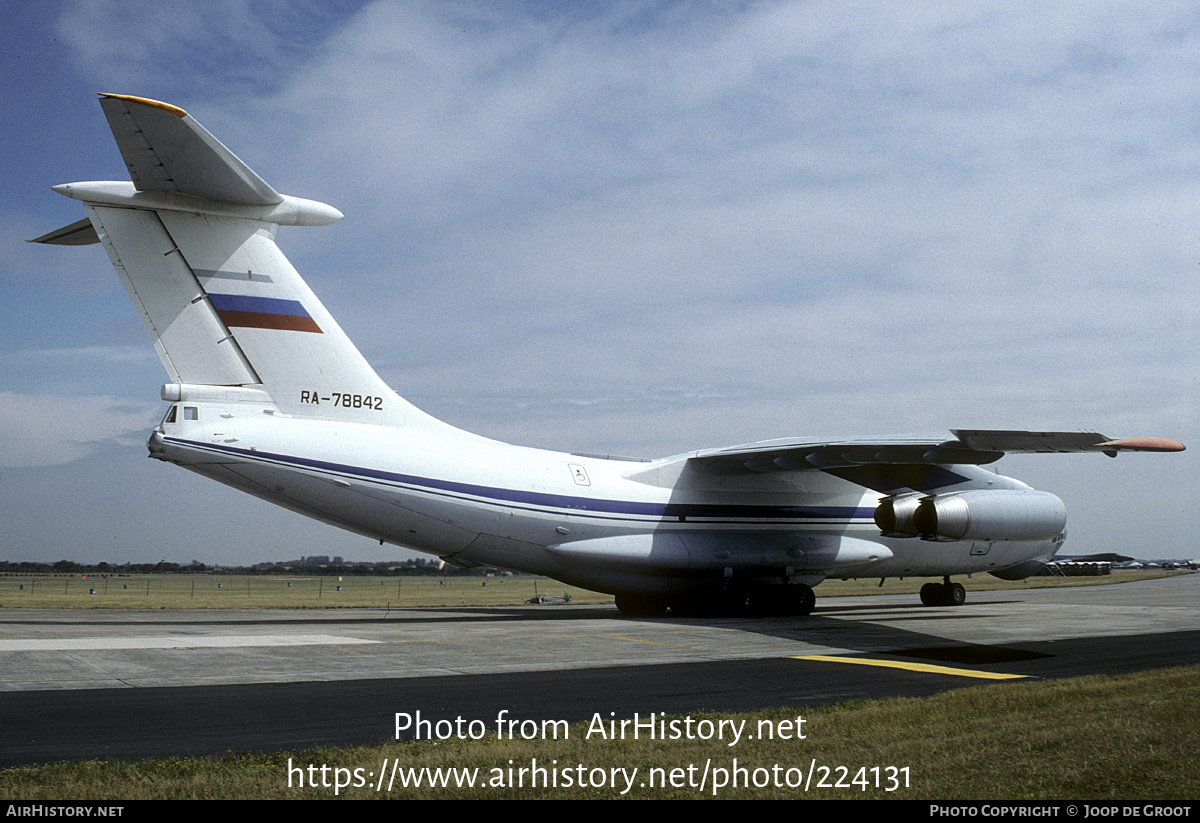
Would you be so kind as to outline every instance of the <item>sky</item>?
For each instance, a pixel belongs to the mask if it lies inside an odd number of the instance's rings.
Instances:
[[[218,0],[202,4],[55,0],[5,6],[0,18],[5,173],[0,179],[0,559],[231,564],[325,554],[370,561],[413,556],[292,514],[146,456],[145,439],[165,409],[157,394],[167,376],[101,247],[47,247],[23,242],[84,217],[79,204],[49,191],[58,182],[129,179],[95,98],[98,91],[152,97],[184,108],[279,191],[336,205],[347,217],[330,228],[282,228],[277,242],[386,381],[428,413],[492,438],[555,449],[651,457],[780,437],[949,436],[950,428],[1006,428],[1170,437],[1193,447],[1183,454],[1009,456],[993,467],[1062,496],[1069,513],[1067,553],[1120,552],[1144,558],[1197,558],[1200,286],[1200,12],[1193,3],[505,2]]]

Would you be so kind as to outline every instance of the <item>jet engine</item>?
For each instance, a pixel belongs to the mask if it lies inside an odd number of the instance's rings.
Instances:
[[[911,494],[901,496],[885,498],[880,503],[875,512],[874,519],[884,537],[917,537],[919,533],[914,523],[914,516],[921,501],[920,495]]]
[[[1031,490],[978,490],[923,498],[913,495],[885,498],[876,509],[875,522],[885,537],[916,537],[933,541],[977,541],[981,542],[1032,541],[1053,539],[1063,531],[1066,521],[1065,507],[1059,497],[1046,492]]]

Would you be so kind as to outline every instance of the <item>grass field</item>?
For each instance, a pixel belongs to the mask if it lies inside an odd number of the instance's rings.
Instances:
[[[408,608],[518,605],[536,595],[571,595],[573,605],[610,604],[613,597],[572,587],[550,579],[527,576],[469,577],[395,576],[281,576],[186,574],[151,574],[116,577],[61,575],[0,577],[0,608],[224,609],[229,608]],[[963,581],[969,592],[976,591],[1109,584],[1165,576],[1174,572],[1119,572],[1100,577],[1036,578],[1009,583],[983,574]],[[929,578],[913,578],[906,580],[888,579],[881,588],[877,580],[827,581],[817,588],[818,606],[822,598],[856,595],[916,593]]]
[[[331,576],[187,575],[153,574],[107,578],[72,576],[0,578],[0,607],[15,608],[225,609],[262,608],[393,608],[518,605],[536,594],[559,596],[568,592],[576,604],[612,603],[612,597],[574,588],[549,579],[524,576],[499,577],[365,576]]]

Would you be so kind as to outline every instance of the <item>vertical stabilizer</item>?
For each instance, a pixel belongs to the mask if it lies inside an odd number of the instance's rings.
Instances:
[[[245,396],[268,397],[279,411],[298,416],[396,425],[442,432],[458,431],[411,406],[384,384],[275,244],[279,225],[328,225],[342,216],[331,206],[279,194],[180,108],[140,98],[106,94],[100,99],[133,183],[79,183],[56,186],[55,191],[83,202],[95,237],[102,243],[152,339],[172,382],[183,386],[256,389]],[[92,242],[93,235],[76,224],[38,239],[43,243]]]
[[[149,334],[172,382],[230,386],[256,384],[262,382],[242,351],[207,299],[205,290],[155,211],[90,205],[85,207],[96,231]]]

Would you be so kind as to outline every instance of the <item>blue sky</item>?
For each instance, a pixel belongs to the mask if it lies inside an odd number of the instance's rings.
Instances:
[[[320,553],[379,560],[404,554],[302,519],[145,456],[144,439],[161,414],[164,372],[102,249],[41,247],[21,242],[83,217],[78,205],[49,191],[55,183],[127,177],[94,95],[110,91],[158,98],[185,108],[279,191],[332,203],[347,215],[336,227],[281,230],[278,242],[385,379],[426,411],[490,437],[550,448],[654,456],[783,436],[941,435],[951,428],[1094,429],[1113,436],[1158,435],[1200,445],[1196,349],[1200,290],[1200,13],[1189,3],[745,3],[215,2],[200,4],[81,1],[5,7],[3,23],[5,175],[0,252],[0,489],[5,501],[0,540],[6,558],[231,563]],[[1181,455],[1009,457],[997,468],[1064,497],[1070,517],[1068,552],[1121,551],[1144,557],[1199,557],[1194,514],[1200,501],[1192,450]]]

